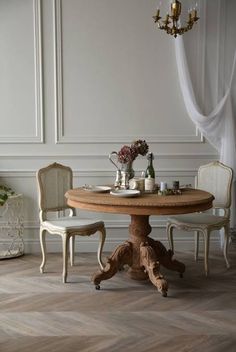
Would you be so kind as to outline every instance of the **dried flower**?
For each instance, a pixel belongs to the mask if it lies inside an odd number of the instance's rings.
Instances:
[[[127,163],[131,162],[136,158],[136,154],[133,153],[137,152],[133,150],[130,146],[124,145],[118,153],[118,161],[121,163]]]
[[[131,146],[132,149],[132,147],[135,148],[137,150],[137,154],[139,154],[143,156],[146,155],[149,149],[149,147],[145,140],[143,140],[139,139],[139,140],[133,142]]]
[[[145,140],[140,140],[140,139],[135,141],[130,145],[132,146],[125,145],[123,146],[117,154],[118,154],[118,161],[121,163],[126,163],[133,162],[139,154],[143,156],[147,154],[149,148]]]

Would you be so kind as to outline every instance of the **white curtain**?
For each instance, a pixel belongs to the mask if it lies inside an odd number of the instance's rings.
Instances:
[[[179,80],[185,105],[189,116],[208,141],[216,148],[220,156],[220,161],[229,166],[234,170],[234,180],[236,177],[236,120],[235,112],[233,112],[232,101],[232,84],[234,80],[234,76],[236,63],[236,51],[235,51],[230,79],[228,83],[225,93],[212,111],[206,117],[202,112],[196,101],[193,87],[190,75],[183,41],[183,39],[180,35],[175,41],[175,48]],[[235,189],[233,186],[231,217],[231,226],[236,227],[235,206]]]

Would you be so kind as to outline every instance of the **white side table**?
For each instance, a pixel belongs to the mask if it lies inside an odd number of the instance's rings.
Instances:
[[[20,193],[16,195],[10,196],[4,205],[0,207],[0,259],[4,259],[16,257],[20,256],[24,254],[24,244],[22,236],[23,232],[23,197]]]

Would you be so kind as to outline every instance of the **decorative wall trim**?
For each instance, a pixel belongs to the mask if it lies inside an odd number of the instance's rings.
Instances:
[[[63,122],[63,118],[61,114],[58,114],[59,119],[56,123],[57,136],[56,140],[56,144],[84,144],[82,143],[96,144],[100,143],[102,144],[115,143],[119,143],[121,144],[126,143],[131,140],[134,140],[138,137],[135,135],[129,135],[125,136],[125,135],[120,136],[114,135],[109,134],[109,136],[101,135],[97,136],[87,135],[88,136],[80,135],[73,137],[65,136],[63,127],[64,123]],[[204,138],[197,128],[196,129],[195,134],[191,135],[142,135],[142,138],[149,141],[149,143],[204,143]]]
[[[157,170],[157,177],[189,177],[193,177],[197,174],[197,169],[191,168],[193,169],[165,169]],[[81,177],[79,178],[86,177],[90,177],[94,178],[103,177],[114,177],[114,170],[109,171],[97,170],[85,170],[79,169],[81,170],[73,170],[74,177]],[[34,169],[36,170],[1,170],[0,173],[0,177],[17,178],[35,178],[36,172],[38,170]],[[136,171],[140,171],[142,170],[138,170]]]
[[[36,154],[32,155],[22,153],[20,154],[0,154],[1,159],[11,160],[14,159],[38,160],[45,159],[69,159],[67,160],[74,159],[101,159],[107,159],[109,155],[103,153],[99,154],[79,154],[79,152],[76,154]],[[159,153],[155,154],[158,160],[183,159],[191,159],[189,160],[195,159],[197,160],[202,159],[217,160],[218,156],[217,151],[215,154],[203,153]]]
[[[35,70],[34,74],[35,82],[35,136],[16,136],[12,135],[6,136],[0,136],[0,143],[2,144],[9,143],[13,144],[26,143],[44,143],[44,138],[43,131],[44,133],[43,112],[43,96],[42,89],[43,91],[42,74],[42,31],[41,24],[42,20],[41,11],[41,4],[42,0],[33,0],[33,14],[34,36],[34,58]]]
[[[223,90],[227,87],[222,87],[222,82],[226,81],[222,78],[226,76],[226,64],[225,62],[226,44],[226,1],[219,0],[217,8],[218,12],[217,21],[217,40],[218,38],[217,45],[217,66],[216,70],[217,74],[217,98],[218,100],[222,98],[224,92]]]
[[[206,64],[205,66],[206,56],[206,24],[207,26],[206,17],[206,1],[204,1],[199,4],[201,6],[200,10],[201,16],[201,25],[199,25],[198,30],[197,53],[197,78],[198,80],[197,85],[199,93],[199,99],[203,107],[205,106],[205,70]]]
[[[136,139],[137,135],[126,135],[118,136],[109,134],[109,136],[105,135],[79,135],[71,137],[69,136],[65,136],[64,129],[64,125],[63,80],[62,33],[62,4],[61,0],[54,0],[54,46],[55,86],[55,132],[56,130],[55,141],[56,144],[80,144],[87,143],[91,144],[98,143],[125,143],[128,141]],[[143,135],[142,137],[152,143],[204,143],[203,136],[196,127],[194,133],[191,135],[165,135],[163,134],[159,135]]]
[[[55,100],[55,126],[56,138],[55,142],[58,143],[60,139],[60,134],[63,129],[63,117],[64,113],[63,104],[63,85],[62,80],[63,82],[62,61],[62,19],[61,0],[54,0],[53,4],[54,6],[54,64],[54,78]]]
[[[43,95],[43,75],[42,70],[43,72],[42,65],[42,15],[41,8],[42,0],[34,0],[34,37],[35,47],[34,51],[35,55],[35,90],[36,112],[36,137],[33,142],[36,143],[36,138],[39,143],[44,143],[44,125],[43,112],[44,108]]]

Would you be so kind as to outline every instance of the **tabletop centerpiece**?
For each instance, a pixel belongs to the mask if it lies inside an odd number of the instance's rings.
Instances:
[[[117,170],[117,175],[119,180],[120,186],[126,188],[127,184],[127,183],[130,179],[134,177],[135,173],[133,168],[133,164],[134,160],[138,157],[138,155],[144,156],[148,153],[149,147],[146,141],[144,140],[139,139],[134,141],[129,145],[123,145],[121,149],[117,152],[112,152],[109,156],[110,161],[116,166]],[[116,160],[113,159],[114,155]],[[116,164],[119,163],[120,167]]]
[[[145,140],[140,139],[135,141],[129,146],[130,145],[124,145],[117,154],[118,158],[118,162],[120,162],[121,166],[121,170],[122,170],[129,173],[129,178],[133,178],[134,176],[133,162],[138,156],[139,155],[145,156],[147,153],[149,149],[149,147]]]

